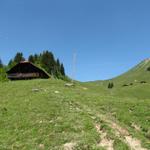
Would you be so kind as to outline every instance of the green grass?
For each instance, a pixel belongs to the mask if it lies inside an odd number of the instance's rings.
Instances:
[[[150,87],[150,83],[144,84],[145,85],[141,84],[134,85],[130,87],[116,87],[112,89],[107,89],[107,87],[103,85],[103,86],[99,82],[95,83],[86,83],[86,86],[89,86],[90,89],[91,87],[92,93],[89,97],[89,100],[87,97],[86,101],[82,101],[84,104],[90,106],[90,108],[96,111],[95,113],[97,112],[106,113],[107,115],[112,117],[119,121],[121,125],[125,126],[129,130],[132,135],[141,139],[143,144],[144,145],[148,147],[150,149],[150,140],[149,136],[150,130],[150,110],[149,112],[150,104],[150,96],[149,91]],[[135,124],[140,127],[140,131],[136,131],[132,126],[132,124]],[[94,96],[94,92],[95,90],[95,94]]]
[[[4,83],[0,85],[0,140],[0,149],[37,149],[40,144],[44,144],[46,149],[61,149],[65,143],[76,142],[82,145],[82,141],[87,144],[94,145],[98,137],[98,135],[93,127],[93,123],[86,113],[73,106],[72,101],[71,93],[64,95],[64,90],[68,91],[69,89],[64,89],[64,82],[55,80],[33,80],[31,81],[18,81],[14,82]],[[36,88],[41,90],[37,92],[32,91]],[[59,94],[55,94],[56,90],[61,92]]]
[[[110,138],[114,140],[114,149],[119,150],[129,150],[128,146],[121,140],[115,136],[114,132],[107,123],[103,122],[96,114],[102,114],[113,120],[117,120],[120,125],[128,129],[133,136],[141,140],[144,147],[150,148],[149,136],[150,128],[150,95],[148,94],[150,86],[149,84],[143,85],[134,85],[134,87],[116,88],[109,90],[101,83],[76,83],[75,87],[64,87],[65,82],[61,80],[50,79],[48,80],[37,80],[17,81],[0,83],[0,149],[5,150],[13,149],[16,150],[35,150],[40,149],[40,144],[44,145],[45,149],[60,150],[64,148],[64,144],[69,143],[75,143],[75,149],[84,150],[103,150],[104,148],[97,146],[101,138],[99,132],[98,134],[95,128],[95,123],[99,123],[104,127]],[[141,127],[140,131],[135,130],[131,125],[134,123]],[[35,89],[39,89],[39,91],[33,90]],[[58,93],[54,91],[60,91]]]

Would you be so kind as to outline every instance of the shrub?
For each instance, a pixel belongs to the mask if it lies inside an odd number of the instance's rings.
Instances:
[[[149,68],[148,66],[147,71],[150,71],[150,67]]]
[[[110,89],[114,87],[114,86],[113,82],[112,82],[108,84],[108,88]]]
[[[4,82],[2,81],[8,81],[7,75],[5,69],[1,68],[0,69],[0,81]]]
[[[130,86],[128,84],[124,84],[123,87]]]
[[[142,82],[139,82],[143,84],[148,82],[144,81],[141,81]]]

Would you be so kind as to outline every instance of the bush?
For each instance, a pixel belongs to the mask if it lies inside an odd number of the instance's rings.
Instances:
[[[108,88],[110,89],[114,87],[114,86],[113,82],[112,82],[108,84]]]
[[[58,78],[59,79],[61,79],[68,82],[71,82],[71,79],[67,76],[60,75]]]
[[[5,82],[3,81],[8,81],[7,75],[5,69],[1,68],[0,69],[0,81]]]
[[[150,67],[149,68],[148,66],[147,71],[150,71]]]

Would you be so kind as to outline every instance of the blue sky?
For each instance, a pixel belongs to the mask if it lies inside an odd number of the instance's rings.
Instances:
[[[76,72],[75,77],[77,80],[84,81],[106,79],[116,76],[126,71],[144,59],[150,57],[150,1],[148,0],[0,0],[0,57],[5,64],[7,64],[10,58],[14,57],[15,53],[18,51],[22,51],[27,59],[29,54],[39,53],[44,50],[50,50],[64,63],[67,74],[71,76],[72,72],[72,55],[75,50],[77,54]]]

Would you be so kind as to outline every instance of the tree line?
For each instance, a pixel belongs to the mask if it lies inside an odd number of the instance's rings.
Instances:
[[[50,51],[46,50],[39,54],[33,54],[29,55],[28,59],[26,59],[30,62],[43,69],[52,76],[56,78],[62,79],[66,77],[65,70],[63,63],[61,63],[59,59],[54,57],[54,54]],[[13,58],[9,61],[8,65],[3,65],[1,58],[0,61],[0,68],[3,68],[4,70],[8,70],[17,64],[22,61],[25,61],[26,60],[22,52],[17,52],[14,58]]]

